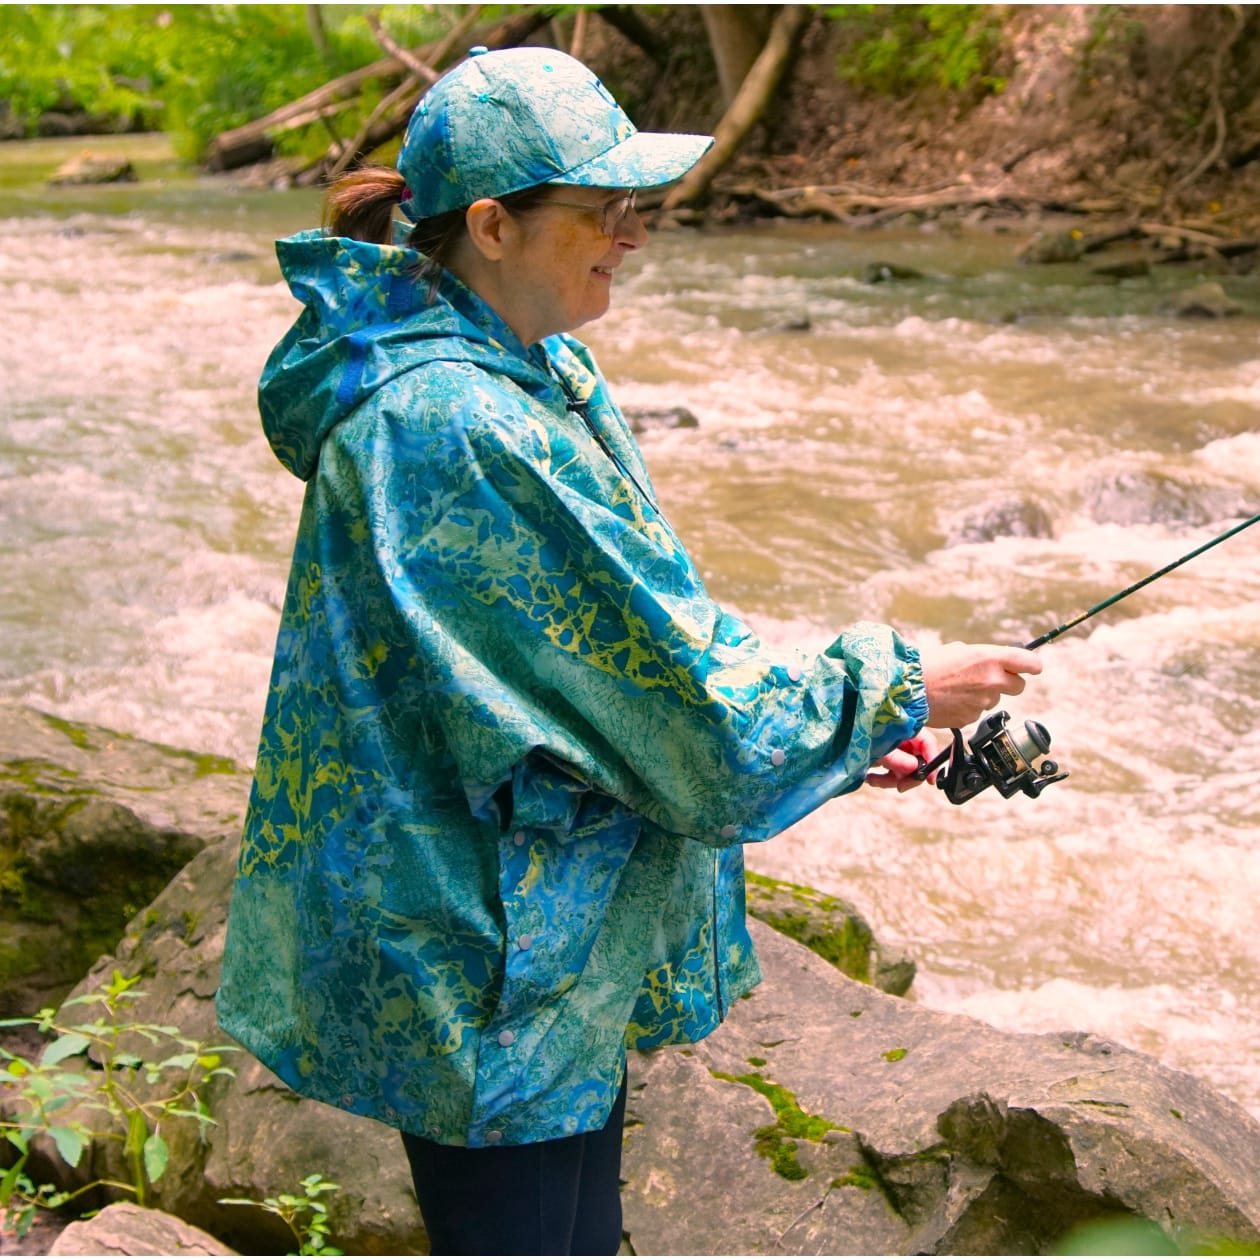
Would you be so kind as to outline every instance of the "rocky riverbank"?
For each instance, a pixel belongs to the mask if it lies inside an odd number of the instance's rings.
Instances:
[[[754,877],[749,886],[754,910],[792,934],[753,924],[767,980],[706,1043],[632,1057],[624,1192],[628,1247],[657,1254],[910,1254],[1043,1253],[1075,1229],[1109,1221],[1185,1247],[1224,1237],[1260,1245],[1260,1127],[1246,1112],[1194,1078],[1079,1030],[1046,1037],[1002,1033],[973,1020],[936,1013],[847,976],[834,965],[903,991],[913,971],[881,948],[862,917],[835,897]],[[0,705],[0,849],[4,862],[6,1010],[62,998],[80,942],[42,937],[35,953],[51,960],[46,980],[34,975],[22,924],[67,913],[53,898],[63,874],[68,901],[147,897],[142,877],[162,886],[149,902],[132,902],[130,918],[74,990],[85,995],[117,973],[145,977],[129,1018],[176,1027],[195,1041],[220,1042],[212,1004],[248,775],[236,766]],[[275,1215],[220,1201],[290,1194],[313,1171],[340,1185],[327,1201],[333,1240],[349,1253],[421,1254],[426,1246],[400,1145],[390,1129],[295,1096],[243,1053],[201,1089],[215,1122],[200,1136],[195,1121],[163,1127],[170,1157],[149,1204],[176,1220],[116,1210],[54,1242],[50,1224],[27,1245],[74,1255],[179,1236],[184,1248],[282,1255],[293,1242]],[[72,1170],[45,1143],[31,1169],[38,1179],[73,1186],[95,1177],[130,1179],[121,1143],[101,1139]]]

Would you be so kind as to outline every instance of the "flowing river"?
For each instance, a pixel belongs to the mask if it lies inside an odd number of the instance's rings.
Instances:
[[[958,639],[1024,643],[1260,510],[1260,283],[1255,276],[1216,276],[1243,312],[1232,320],[1179,321],[1160,312],[1167,295],[1204,279],[1191,267],[1118,283],[1092,278],[1086,264],[1017,267],[1018,233],[842,230],[782,225],[742,231],[661,233],[618,274],[612,314],[585,331],[624,407],[687,407],[700,427],[650,433],[642,441],[662,501],[719,599],[771,642],[824,646],[849,620],[887,620],[918,642]],[[259,431],[253,387],[266,355],[298,310],[278,276],[271,240],[316,223],[316,193],[247,191],[179,171],[160,136],[92,140],[89,147],[135,155],[139,185],[50,190],[43,179],[83,141],[0,145],[0,696],[158,741],[252,761],[302,486],[275,462]],[[1248,530],[1042,649],[1046,672],[1007,708],[1045,723],[1068,779],[1034,800],[989,792],[958,808],[936,790],[852,795],[747,855],[753,869],[850,896],[885,938],[918,959],[917,1000],[1026,1032],[1089,1028],[1197,1074],[1260,1115],[1260,529]],[[880,260],[918,269],[923,279],[866,284],[864,267]]]

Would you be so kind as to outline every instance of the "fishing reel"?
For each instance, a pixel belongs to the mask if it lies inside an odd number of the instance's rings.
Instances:
[[[948,758],[948,765],[938,776],[937,783],[952,804],[960,805],[991,786],[1008,799],[1019,791],[1035,799],[1049,785],[1067,779],[1067,773],[1059,771],[1057,763],[1047,758],[1036,765],[1035,760],[1049,752],[1051,738],[1042,724],[1029,720],[1024,722],[1022,733],[1008,729],[1009,714],[999,710],[981,720],[969,738],[955,727],[951,746],[918,771],[919,776],[925,778]]]

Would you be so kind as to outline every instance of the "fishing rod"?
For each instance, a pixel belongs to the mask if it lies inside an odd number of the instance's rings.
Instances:
[[[1009,714],[1001,710],[983,718],[970,738],[954,727],[952,742],[940,754],[920,766],[913,777],[923,780],[948,761],[948,768],[937,778],[937,786],[944,790],[951,803],[961,804],[992,785],[1006,799],[1018,792],[1036,798],[1044,788],[1069,776],[1050,758],[1035,764],[1050,748],[1050,736],[1041,722],[1025,721],[1023,733],[1014,733],[1008,728]],[[1156,571],[1026,644],[1026,650],[1035,650],[1220,543],[1260,522],[1259,512]]]
[[[1260,512],[1221,534],[1089,609],[1078,616],[1039,636],[1024,646],[1029,650],[1034,650],[1054,640],[1062,634],[1163,576],[1225,540],[1260,522]]]

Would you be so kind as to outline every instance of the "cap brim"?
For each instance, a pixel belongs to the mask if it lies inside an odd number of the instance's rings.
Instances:
[[[667,184],[682,177],[715,142],[711,136],[670,133],[637,132],[597,157],[549,181],[556,184],[613,188],[649,188]]]

